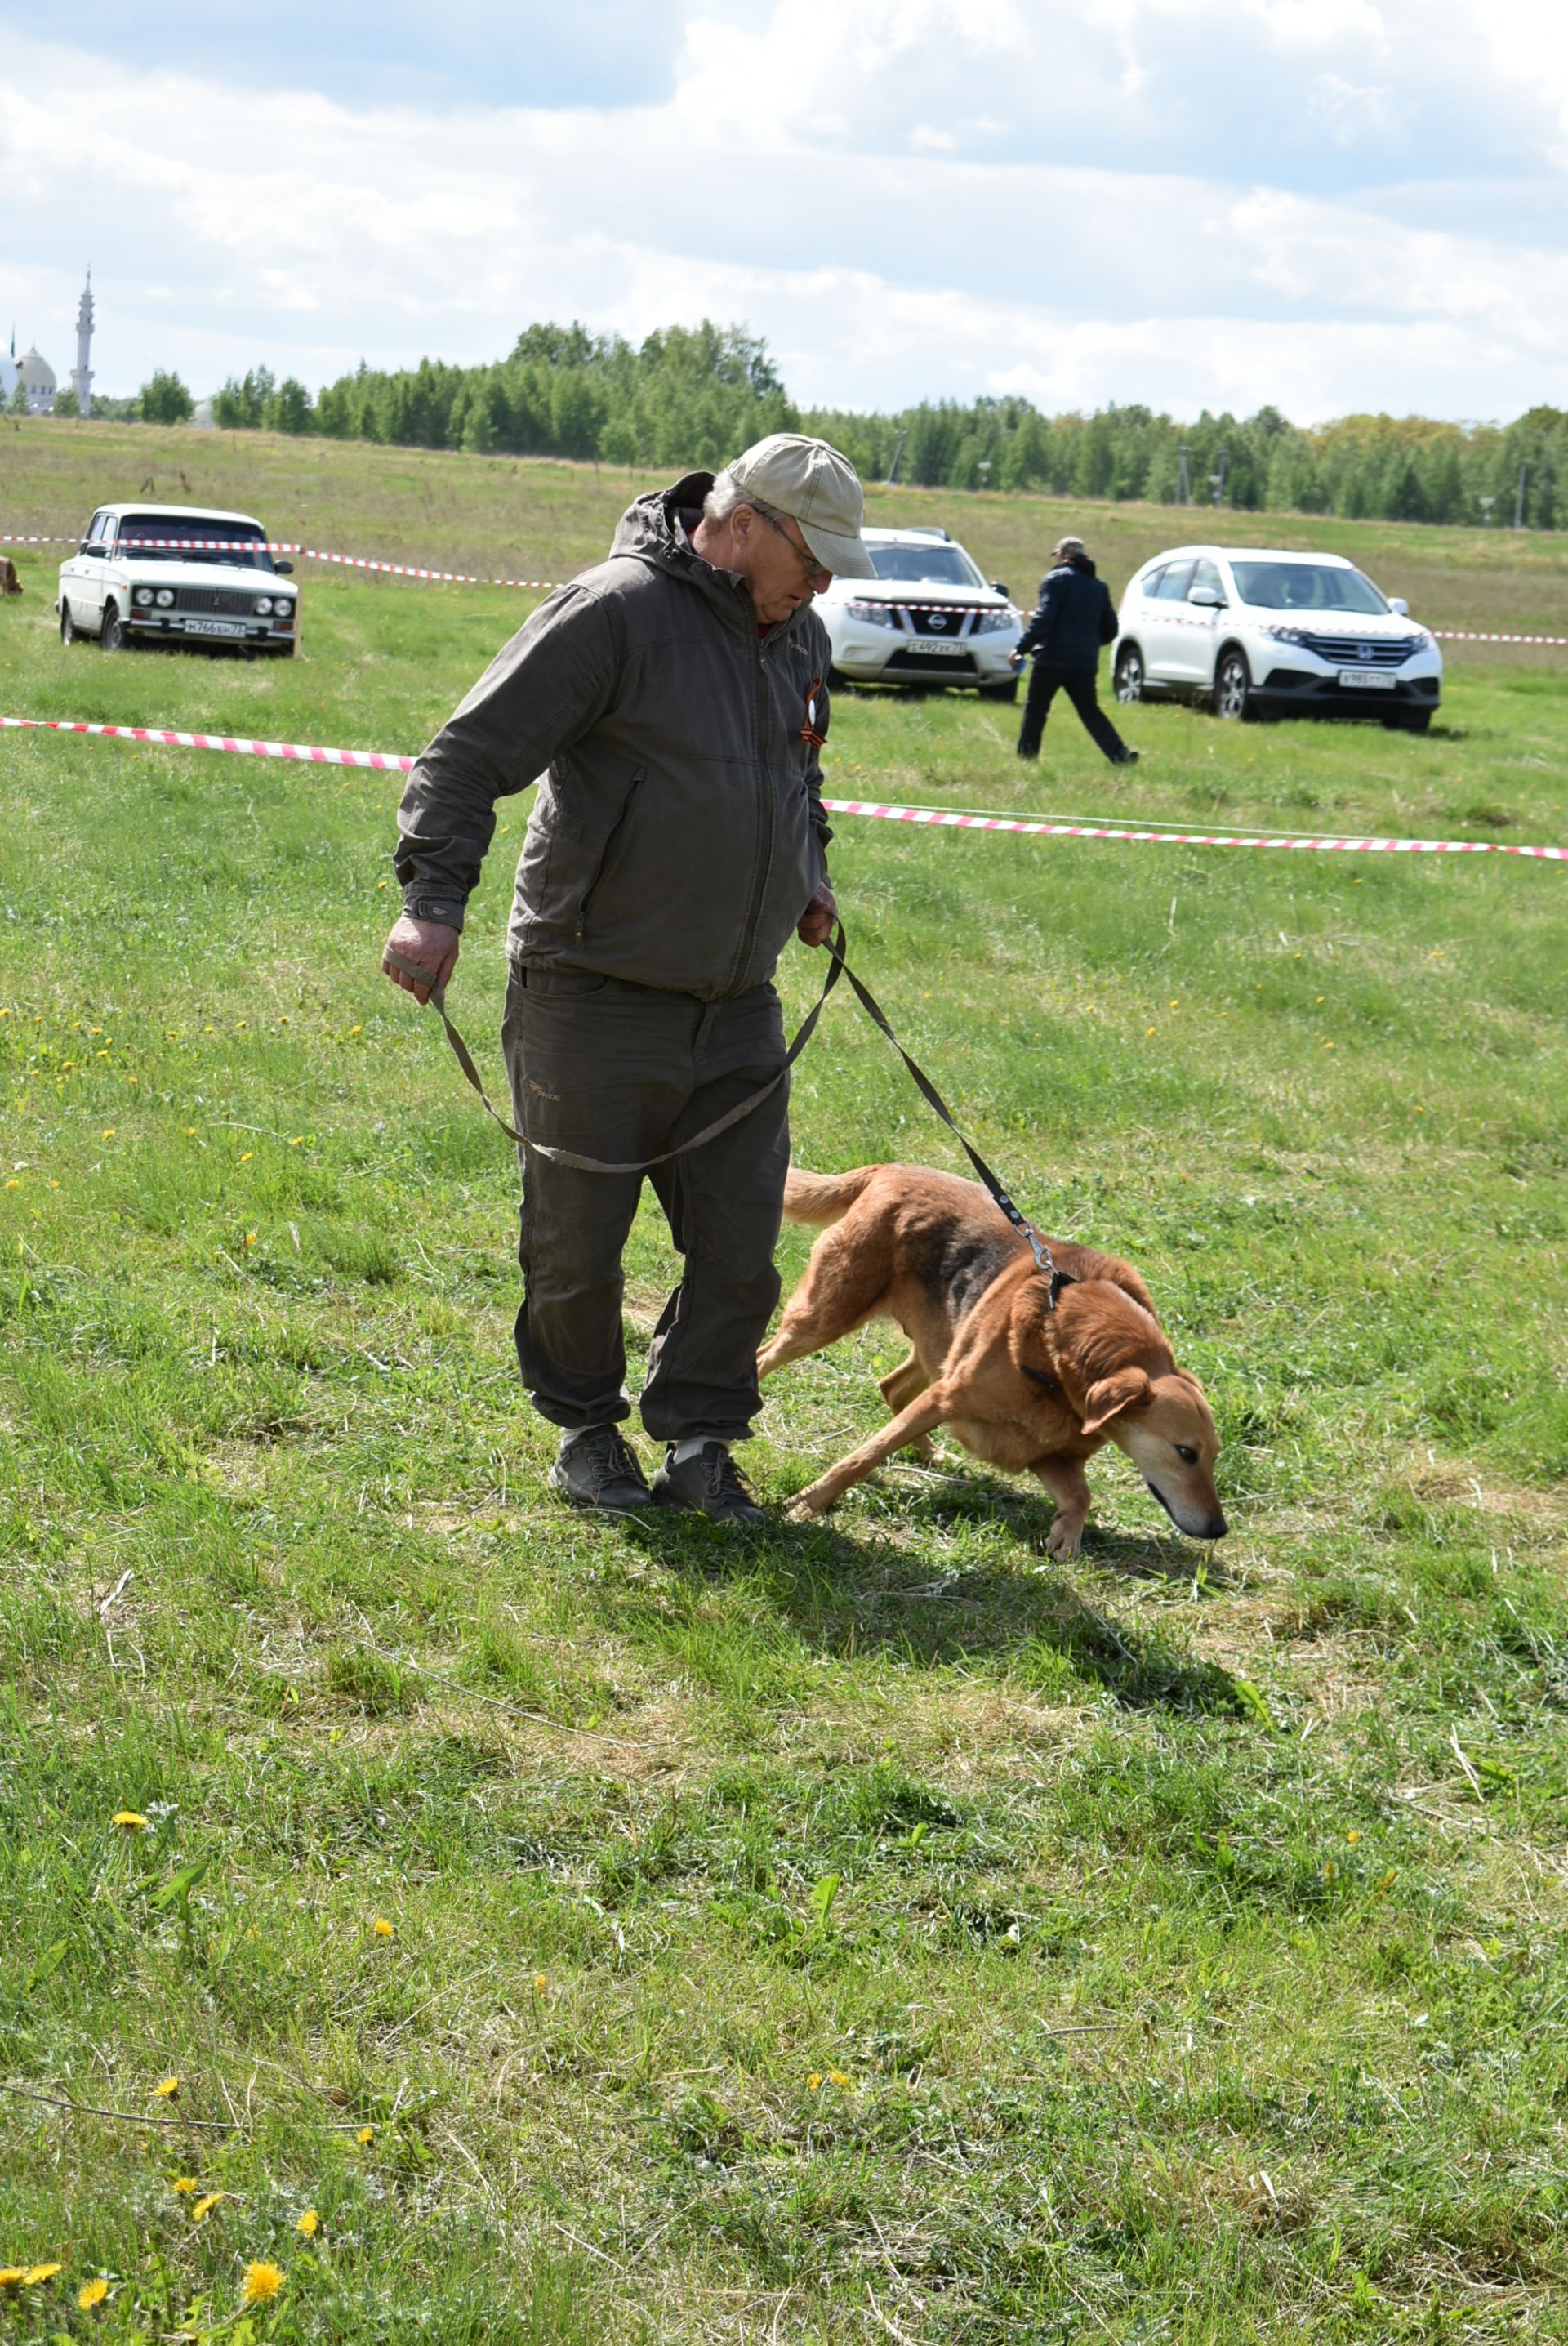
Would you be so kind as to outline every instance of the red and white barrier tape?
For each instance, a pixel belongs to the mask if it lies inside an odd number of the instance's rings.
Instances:
[[[290,541],[231,541],[159,538],[121,540],[124,548],[203,552],[264,552],[274,555],[295,555],[330,566],[351,567],[440,583],[474,584],[532,591],[551,591],[569,582],[460,574],[315,549]],[[1438,640],[1561,648],[1568,645],[1568,636],[1432,628],[1428,631]],[[0,534],[0,545],[77,545],[76,537],[37,536]]]
[[[1125,842],[1402,854],[1502,855],[1568,862],[1568,847],[1499,842],[1387,838],[1348,834],[1306,835],[1237,832],[1216,834],[1178,830],[1060,821],[1041,818],[1015,818],[854,800],[822,799],[824,809],[836,814],[894,821],[925,827]],[[0,729],[36,729],[252,756],[270,760],[399,772],[410,771],[416,761],[412,756],[88,721],[0,717]]]

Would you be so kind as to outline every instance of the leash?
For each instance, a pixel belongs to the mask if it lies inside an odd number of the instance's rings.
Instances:
[[[389,948],[383,957],[403,974],[425,986],[464,1076],[494,1123],[517,1146],[574,1169],[618,1174],[641,1173],[700,1147],[742,1119],[775,1092],[810,1040],[828,999],[841,974],[871,1020],[894,1047],[920,1094],[958,1142],[993,1202],[1030,1247],[1036,1267],[1048,1279],[1047,1311],[1054,1313],[1062,1290],[1077,1280],[1055,1263],[1049,1243],[1014,1202],[998,1177],[964,1133],[933,1083],[902,1045],[875,997],[847,964],[845,929],[840,922],[827,947],[830,964],[820,994],[798,1029],[777,1076],[678,1147],[634,1163],[611,1163],[538,1142],[515,1129],[491,1101],[469,1048],[446,1010],[443,986],[433,981],[429,974]]]

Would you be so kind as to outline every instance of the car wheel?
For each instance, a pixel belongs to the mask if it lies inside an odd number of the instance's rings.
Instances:
[[[1223,651],[1217,669],[1213,695],[1214,712],[1223,719],[1246,722],[1256,716],[1250,676],[1245,657],[1239,649],[1232,647]]]
[[[116,605],[111,600],[105,607],[99,638],[102,651],[113,653],[121,651],[127,647],[127,638],[125,623]]]
[[[1118,701],[1126,704],[1141,703],[1145,694],[1145,672],[1141,651],[1135,643],[1123,645],[1116,657],[1114,671],[1114,693]]]
[[[76,625],[68,602],[63,600],[60,607],[59,628],[61,644],[68,648],[83,641],[82,633]]]
[[[978,687],[978,698],[985,700],[1011,703],[1016,702],[1020,680],[1015,677],[1004,681],[983,684]]]
[[[1431,721],[1431,711],[1424,709],[1388,715],[1382,718],[1381,722],[1385,729],[1405,730],[1420,734],[1428,733]]]

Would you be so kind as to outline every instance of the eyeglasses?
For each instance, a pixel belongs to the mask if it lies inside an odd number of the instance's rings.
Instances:
[[[786,528],[769,514],[760,508],[754,508],[761,513],[761,516],[775,532],[781,536],[799,561],[806,577],[811,578],[825,573],[826,567],[809,549],[797,543]]]

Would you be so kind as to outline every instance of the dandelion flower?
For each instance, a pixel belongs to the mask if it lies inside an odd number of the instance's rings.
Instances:
[[[823,2082],[822,2073],[811,2072],[808,2078],[808,2090],[814,2094],[819,2091]]]
[[[0,2267],[0,2288],[10,2288],[21,2283],[25,2280],[26,2269],[18,2266],[15,2267]]]
[[[195,1137],[199,1128],[192,1127],[183,1128],[185,1137]]]
[[[242,1164],[250,1161],[255,1152],[248,1151],[240,1153],[238,1161]]]
[[[542,1994],[546,1991],[548,1984],[547,1976],[543,1971],[535,1973],[533,1977],[533,1988],[535,1994]]]
[[[849,2086],[851,2081],[848,2074],[839,2068],[832,2068],[827,2074],[828,2081],[837,2086],[845,2087]]]
[[[64,2268],[59,2262],[48,2262],[36,2265],[27,2270],[23,2276],[23,2286],[29,2287],[40,2285],[56,2277]]]
[[[247,2266],[242,2292],[244,2302],[249,2304],[269,2302],[279,2295],[285,2283],[286,2274],[280,2267],[270,2261],[250,2261]]]
[[[155,2098],[174,2099],[178,2094],[180,2082],[178,2076],[172,2075],[163,2079],[153,2090]]]
[[[253,1230],[246,1232],[244,1242],[247,1248],[253,1247],[257,1242],[257,1233]]]
[[[362,1025],[359,1024],[351,1025],[350,1031],[351,1035],[357,1035],[362,1032]]]
[[[395,1936],[394,1926],[384,1918],[377,1917],[372,1925],[374,1934],[380,1938],[390,1939]]]
[[[307,2208],[297,2219],[294,2229],[309,2239],[314,2239],[320,2228],[320,2218],[315,2208]]]
[[[17,1190],[22,1186],[19,1178],[13,1178],[7,1179],[5,1184],[5,1190]]]
[[[200,2223],[209,2212],[228,2196],[219,2189],[204,2195],[194,2202],[190,2211],[193,2223]]]
[[[102,1139],[107,1140],[116,1137],[116,1128],[111,1127],[104,1129],[101,1135]]]
[[[86,2283],[77,2293],[77,2304],[83,2310],[90,2310],[102,2303],[108,2294],[108,2281],[100,2276]]]
[[[368,2146],[374,2141],[374,2127],[367,2125],[359,2128],[354,2138],[361,2146]]]
[[[189,2177],[180,2177],[174,2179],[172,2188],[177,2194],[185,2195],[194,2194],[199,2190],[199,2184],[197,2178]]]
[[[111,1821],[114,1825],[128,1832],[148,1830],[149,1821],[148,1817],[137,1811],[125,1809],[116,1812]]]
[[[1348,1842],[1353,1846],[1360,1841],[1360,1832],[1356,1830],[1350,1830],[1347,1836]]]

